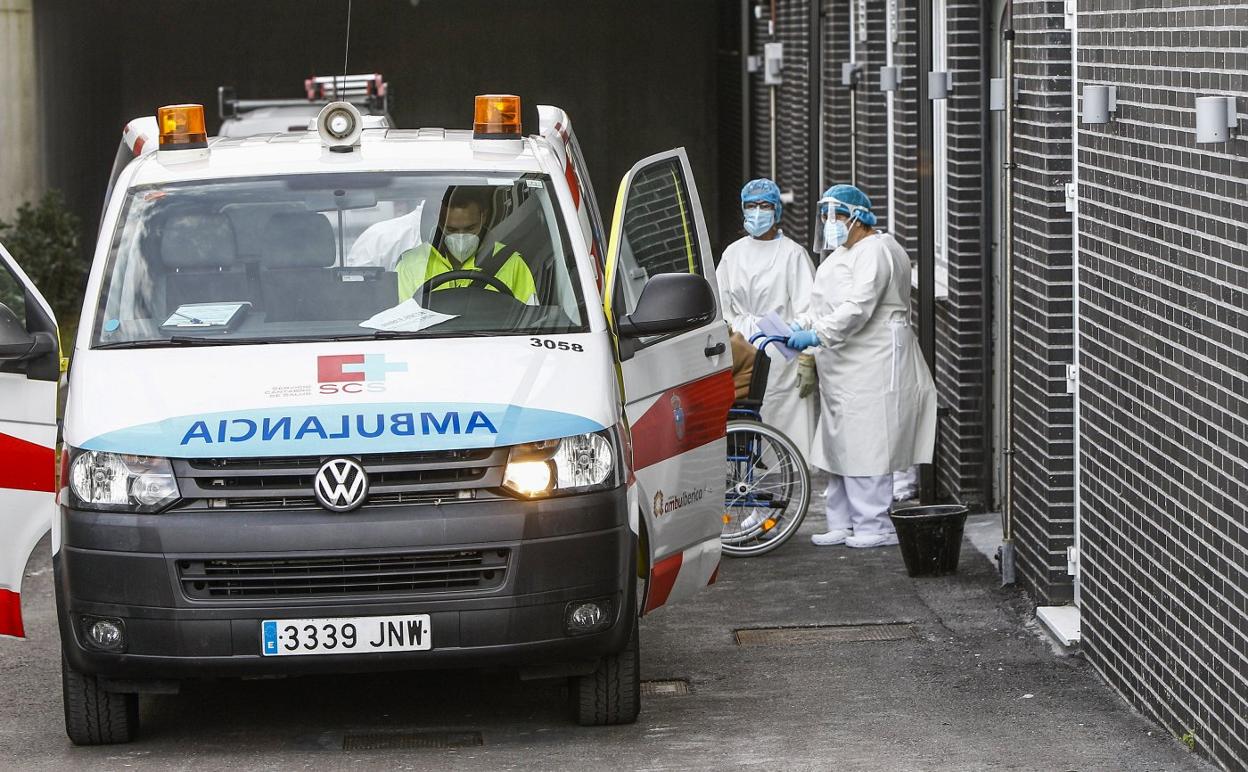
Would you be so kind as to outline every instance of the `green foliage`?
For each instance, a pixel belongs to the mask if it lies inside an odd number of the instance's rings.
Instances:
[[[75,321],[80,312],[88,265],[82,258],[80,246],[80,220],[67,208],[60,191],[49,191],[37,204],[25,203],[19,207],[12,222],[0,221],[0,240],[48,301],[62,323]]]
[[[1187,747],[1189,751],[1194,751],[1196,744],[1196,738],[1192,732],[1188,731],[1179,738],[1182,743]]]

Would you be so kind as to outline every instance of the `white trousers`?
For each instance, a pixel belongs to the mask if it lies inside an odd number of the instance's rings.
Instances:
[[[912,466],[907,469],[900,471],[895,471],[892,476],[893,484],[893,495],[895,499],[906,499],[914,497],[917,491],[918,483],[918,470],[917,466]]]
[[[891,475],[860,477],[832,476],[827,490],[826,501],[826,517],[829,531],[838,530],[852,530],[857,537],[883,533],[892,533],[894,529],[888,514],[892,501],[893,479]]]

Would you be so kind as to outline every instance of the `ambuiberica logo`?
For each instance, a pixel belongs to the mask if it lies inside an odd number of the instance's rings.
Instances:
[[[690,491],[686,491],[667,498],[661,490],[656,493],[653,500],[653,515],[658,518],[699,501],[703,498],[704,492],[703,488]]]

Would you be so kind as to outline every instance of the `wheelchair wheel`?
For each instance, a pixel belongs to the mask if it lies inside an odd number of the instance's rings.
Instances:
[[[727,467],[725,501],[721,539],[723,553],[732,557],[746,557],[760,555],[776,549],[796,533],[809,508],[811,489],[809,469],[792,441],[776,429],[755,420],[729,420],[727,427]]]

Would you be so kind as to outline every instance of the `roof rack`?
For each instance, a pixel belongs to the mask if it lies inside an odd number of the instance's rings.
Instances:
[[[390,100],[388,84],[380,73],[339,76],[314,76],[304,80],[305,99],[239,99],[233,86],[218,86],[218,105],[220,118],[224,120],[238,117],[244,113],[262,108],[316,105],[323,105],[333,101],[345,101],[368,108],[370,112],[385,114],[389,112]]]

